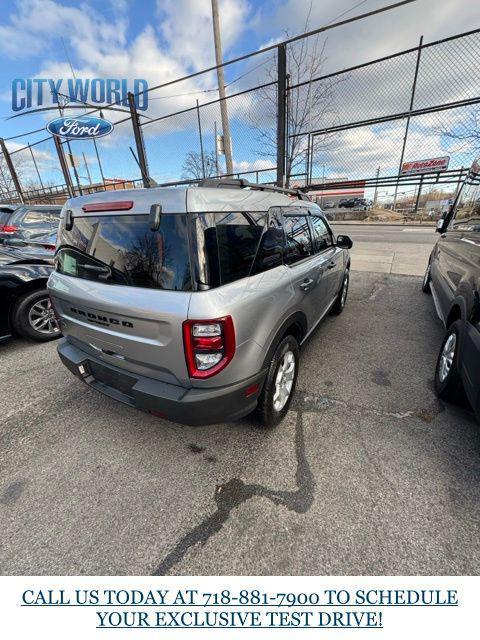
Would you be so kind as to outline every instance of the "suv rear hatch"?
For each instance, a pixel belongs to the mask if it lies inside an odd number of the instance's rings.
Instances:
[[[127,200],[127,191],[122,202],[111,200],[116,194],[102,194],[100,205],[95,211],[94,196],[75,200],[75,208],[69,207],[73,214],[73,228],[67,231],[64,215],[60,227],[56,259],[56,270],[49,281],[49,290],[63,333],[70,342],[95,358],[132,373],[183,386],[190,386],[183,349],[182,324],[187,317],[192,287],[187,230],[186,213],[170,213],[167,199],[158,229],[152,230],[147,205]]]

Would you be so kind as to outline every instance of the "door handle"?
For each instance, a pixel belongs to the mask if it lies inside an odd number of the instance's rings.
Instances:
[[[327,264],[327,269],[331,270],[331,269],[335,268],[336,264],[334,261],[331,261],[331,262]]]
[[[300,285],[300,286],[304,291],[308,291],[311,285],[313,284],[314,280],[310,278],[306,278]]]

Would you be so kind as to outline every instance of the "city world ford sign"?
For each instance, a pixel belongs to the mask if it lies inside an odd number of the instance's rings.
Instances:
[[[81,116],[77,117],[64,117],[58,118],[48,123],[46,127],[49,132],[53,135],[69,139],[89,139],[101,137],[107,135],[112,132],[114,127],[112,123],[102,118],[90,116]]]

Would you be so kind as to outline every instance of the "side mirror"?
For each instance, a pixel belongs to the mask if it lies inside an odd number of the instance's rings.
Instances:
[[[336,243],[338,247],[345,249],[351,249],[353,245],[353,242],[349,236],[345,235],[338,235],[337,237],[337,241]]]
[[[444,230],[445,220],[442,218],[438,220],[436,224],[436,232],[439,233],[443,233]]]

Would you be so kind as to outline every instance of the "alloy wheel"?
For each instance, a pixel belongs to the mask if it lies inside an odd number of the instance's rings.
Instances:
[[[457,337],[455,333],[451,333],[445,341],[439,361],[439,369],[438,374],[440,382],[444,382],[449,374],[452,366],[455,354],[456,345],[457,341]]]
[[[288,350],[283,356],[278,367],[275,382],[273,401],[274,408],[278,413],[284,408],[290,396],[292,390],[295,374],[295,368],[296,366],[295,357],[292,351]]]
[[[54,314],[50,299],[46,297],[37,301],[30,309],[28,315],[28,320],[31,327],[36,331],[43,334],[53,335],[59,332],[59,329]]]
[[[349,278],[349,274],[348,269],[345,274],[342,288],[341,301],[341,305],[342,309],[344,307],[348,291]]]

